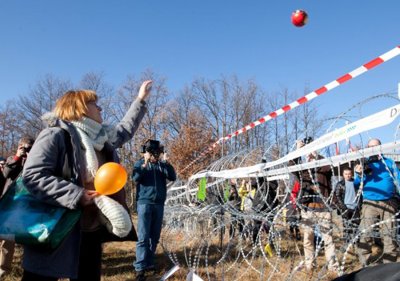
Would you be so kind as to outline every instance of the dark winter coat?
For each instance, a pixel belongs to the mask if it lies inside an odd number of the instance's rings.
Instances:
[[[347,209],[347,208],[344,202],[345,198],[345,188],[346,190],[345,180],[342,180],[338,182],[335,188],[335,198],[336,198],[335,202],[338,208],[338,210],[342,215]],[[361,209],[362,198],[359,198],[357,208],[356,206],[356,210],[360,211]]]
[[[329,196],[332,191],[331,183],[332,171],[330,166],[324,166],[315,168],[303,170],[298,172],[295,172],[294,175],[301,185],[301,190],[299,196],[301,204],[307,205],[310,203],[320,203],[324,205],[324,200],[327,200]],[[300,164],[300,157],[290,162],[291,165]],[[317,186],[320,192],[314,191],[312,187]],[[317,160],[323,159],[323,157],[319,155]],[[321,198],[320,194],[324,197],[325,198]]]
[[[19,176],[22,171],[24,163],[25,163],[26,159],[25,157],[9,156],[11,157],[8,157],[4,166],[2,173],[4,177],[4,181],[5,181],[4,185],[1,185],[0,194],[0,196],[3,196],[7,191],[11,183]]]
[[[279,202],[278,201],[276,197],[276,191],[278,187],[278,185],[277,181],[264,181],[261,186],[258,187],[253,199],[253,204],[252,209],[257,212],[266,212],[270,211],[277,206]]]
[[[0,190],[3,190],[5,183],[6,179],[5,179],[3,174],[1,172],[0,174]]]

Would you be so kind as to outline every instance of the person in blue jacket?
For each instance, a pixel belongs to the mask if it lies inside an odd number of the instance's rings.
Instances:
[[[396,227],[395,215],[399,207],[398,192],[398,188],[400,181],[399,177],[400,173],[398,168],[393,160],[382,155],[375,155],[366,159],[364,165],[356,165],[355,170],[354,186],[361,185],[363,193],[363,203],[361,213],[361,221],[360,230],[366,232],[361,237],[359,246],[364,260],[363,262],[368,265],[374,262],[371,258],[373,238],[373,229],[372,225],[378,222],[384,222],[379,224],[383,241],[383,254],[382,259],[384,263],[397,262],[397,244],[394,238],[394,234]],[[380,139],[371,139],[368,143],[368,147],[372,147],[381,145]]]
[[[137,280],[145,280],[145,271],[154,271],[155,267],[154,262],[154,257],[157,245],[159,241],[162,225],[164,209],[164,203],[166,199],[167,189],[167,180],[172,181],[176,181],[176,174],[174,168],[167,160],[166,155],[160,145],[159,141],[153,140],[148,140],[143,147],[143,158],[135,163],[132,177],[136,185],[136,194],[138,221],[137,229],[138,235],[138,241],[136,245],[136,260],[134,264]]]

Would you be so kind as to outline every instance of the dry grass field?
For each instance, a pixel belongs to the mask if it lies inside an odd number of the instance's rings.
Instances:
[[[321,266],[326,262],[322,252],[318,258],[319,269],[312,272],[300,272],[293,273],[294,262],[291,258],[291,253],[289,249],[282,246],[280,258],[274,256],[270,258],[266,259],[259,253],[253,256],[250,254],[247,260],[236,256],[246,254],[245,248],[242,253],[232,252],[223,264],[215,265],[215,261],[221,257],[217,247],[210,247],[207,257],[208,266],[207,268],[202,260],[196,272],[205,280],[267,280],[275,281],[284,280],[332,280],[333,276],[328,274]],[[103,270],[102,281],[131,281],[135,280],[135,275],[132,264],[135,258],[135,244],[132,242],[121,242],[117,243],[109,243],[104,246],[103,265]],[[158,247],[156,260],[157,264],[157,273],[153,276],[149,276],[147,280],[151,281],[160,280],[163,274],[169,270],[173,265],[168,257],[163,251],[162,247]],[[21,256],[22,252],[19,246],[14,257],[13,269],[10,275],[8,275],[3,281],[13,281],[20,280],[22,272],[21,265]],[[181,269],[168,279],[172,281],[185,280],[189,271],[183,263]],[[349,255],[349,262],[346,263],[347,271],[351,271],[359,268],[356,256]],[[185,255],[180,249],[176,249],[175,254],[180,261],[185,261]]]
[[[157,271],[155,275],[147,277],[148,281],[158,280],[174,265],[168,256],[170,253],[181,268],[172,276],[167,279],[172,281],[185,280],[189,271],[188,264],[195,265],[195,272],[205,280],[268,280],[272,281],[289,280],[297,281],[316,280],[325,281],[332,280],[335,276],[327,272],[325,266],[325,258],[322,250],[319,254],[317,260],[318,268],[312,272],[297,271],[293,270],[302,258],[302,243],[285,235],[280,238],[278,249],[274,249],[272,257],[262,252],[261,247],[253,248],[250,242],[241,240],[237,237],[229,241],[228,233],[225,233],[222,246],[225,257],[221,263],[220,238],[216,235],[206,241],[201,237],[197,239],[186,239],[184,233],[163,231],[162,240],[158,248],[156,257]],[[135,259],[135,242],[117,242],[104,245],[102,281],[135,281],[135,274],[132,264]],[[20,280],[22,272],[21,265],[21,259],[22,251],[21,247],[17,247],[14,259],[12,272],[3,281],[13,281]],[[354,254],[347,254],[344,266],[344,272],[350,272],[360,268],[358,256]],[[340,233],[334,233],[335,242],[338,258],[342,263],[344,250],[340,245]]]

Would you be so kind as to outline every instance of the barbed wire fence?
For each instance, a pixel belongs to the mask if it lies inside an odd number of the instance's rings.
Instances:
[[[398,220],[399,212],[387,220],[374,223],[364,229],[360,228],[356,222],[351,219],[346,225],[337,211],[338,207],[334,199],[334,189],[341,176],[339,167],[346,163],[354,163],[372,155],[384,154],[399,161],[399,126],[396,126],[392,142],[383,144],[379,147],[362,149],[337,155],[325,155],[325,159],[289,167],[285,157],[275,165],[270,163],[260,164],[263,156],[269,159],[271,146],[242,151],[222,157],[213,163],[205,170],[191,177],[187,183],[175,183],[169,188],[165,209],[162,246],[172,263],[197,273],[207,280],[243,280],[251,278],[251,280],[301,280],[306,277],[298,272],[304,266],[303,241],[298,239],[290,232],[290,227],[294,222],[301,230],[305,227],[311,227],[298,216],[304,207],[299,198],[295,199],[295,212],[292,208],[293,204],[290,198],[294,180],[292,174],[297,171],[308,170],[312,179],[312,169],[329,165],[332,171],[331,192],[328,197],[320,196],[333,218],[328,229],[322,229],[316,220],[311,220],[313,229],[332,234],[334,241],[336,256],[339,266],[339,275],[365,266],[365,261],[356,245],[362,235],[369,235],[375,240],[384,239],[383,235],[388,235],[400,242]],[[259,190],[263,184],[266,189],[261,201],[268,206],[262,210],[255,208],[244,211],[237,208],[227,198],[227,189],[233,183],[238,187],[243,179],[257,183]],[[400,101],[395,93],[384,93],[366,99],[352,106],[337,116],[328,120],[326,133],[332,132],[339,120],[350,120],[362,117],[362,109],[366,104],[386,99]],[[314,258],[319,267],[312,275],[312,280],[329,280],[328,263],[320,257],[324,249],[322,241],[315,244]],[[397,225],[395,233],[380,232],[376,229],[390,220]],[[198,200],[199,181],[204,178],[207,182],[207,197],[203,200]],[[367,131],[362,134],[355,134],[363,147],[367,142],[365,138],[377,137]],[[252,230],[257,222],[261,224],[255,236]],[[356,200],[361,200],[362,188],[356,194]],[[399,186],[397,175],[392,175],[395,183]],[[344,237],[343,232],[352,233],[352,237]],[[271,185],[272,181],[277,181],[278,185]],[[377,260],[383,253],[377,253]],[[274,198],[268,198],[274,193]]]

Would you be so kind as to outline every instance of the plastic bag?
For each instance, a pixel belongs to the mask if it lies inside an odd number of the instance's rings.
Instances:
[[[0,238],[2,239],[15,241],[16,243],[26,245],[38,245],[53,249],[57,247],[72,229],[79,220],[81,212],[80,210],[72,210],[62,207],[52,205],[42,202],[31,195],[24,185],[21,176],[15,181],[14,181],[0,201]]]

